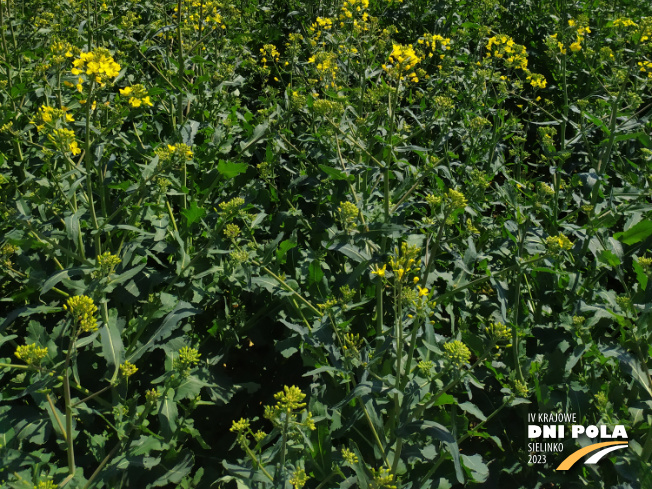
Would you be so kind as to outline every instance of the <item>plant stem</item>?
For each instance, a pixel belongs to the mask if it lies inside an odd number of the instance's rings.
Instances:
[[[67,442],[67,431],[65,430],[63,425],[55,409],[54,403],[53,402],[49,394],[47,393],[46,392],[46,397],[54,417],[61,432],[63,437],[64,441]]]
[[[93,225],[96,232],[95,237],[95,252],[96,256],[102,255],[98,222],[95,209],[93,196],[92,173],[93,168],[91,158],[91,138],[90,119],[93,102],[93,95],[94,81],[92,81],[90,86],[89,93],[86,103],[85,139],[85,160],[86,174],[87,194]],[[85,258],[84,248],[80,247],[81,256]]]
[[[72,408],[70,390],[69,369],[71,356],[74,348],[74,344],[77,337],[77,329],[75,329],[75,333],[72,335],[66,357],[64,367],[63,384],[66,420],[66,433],[65,437],[67,446],[67,452],[69,472],[70,474],[74,474],[75,470],[75,460],[73,443],[72,422]]]
[[[183,123],[183,77],[185,70],[185,65],[182,34],[182,18],[183,0],[178,0],[177,13],[178,16],[177,21],[177,28],[178,56],[178,91],[179,89],[177,104],[177,117],[176,126],[180,127]]]

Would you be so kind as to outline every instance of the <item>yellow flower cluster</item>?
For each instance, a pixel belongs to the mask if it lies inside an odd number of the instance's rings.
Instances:
[[[97,256],[97,266],[101,275],[106,276],[110,275],[118,264],[121,263],[121,259],[117,256],[107,251],[102,254]]]
[[[647,77],[651,79],[652,79],[652,62],[648,61],[644,61],[642,62],[638,62],[638,66],[640,66],[640,72],[647,73]]]
[[[39,365],[43,358],[47,356],[48,351],[48,347],[38,347],[35,342],[29,345],[18,346],[15,352],[15,356],[19,359],[24,361],[28,365]]]
[[[37,486],[36,484],[33,489],[57,489],[59,486],[55,482],[51,480],[46,480],[48,481],[40,481]]]
[[[450,49],[451,38],[444,38],[443,36],[436,34],[429,34],[425,33],[418,41],[419,44],[423,44],[430,50],[429,57],[433,57],[433,53],[439,49],[445,51]],[[440,58],[443,59],[444,55],[440,55]]]
[[[146,396],[146,401],[151,404],[155,403],[158,399],[160,396],[160,394],[156,388],[152,388],[152,389],[146,391],[145,398]]]
[[[463,193],[450,188],[446,196],[446,200],[452,209],[464,209],[467,204],[467,200]]]
[[[621,28],[634,27],[638,27],[638,24],[628,18],[618,18],[613,21],[612,26],[614,27]]]
[[[529,389],[526,383],[523,382],[517,379],[514,382],[514,392],[519,396],[525,398],[527,398],[529,394]]]
[[[201,356],[197,349],[185,346],[179,350],[179,356],[173,360],[173,368],[178,370],[182,377],[187,377],[192,369],[199,363],[199,359]]]
[[[234,240],[239,236],[241,231],[240,227],[235,224],[231,223],[228,223],[225,227],[224,231],[223,232],[226,238],[233,240]]]
[[[230,432],[235,432],[240,433],[249,430],[250,426],[250,420],[246,418],[242,418],[238,421],[235,421],[235,419],[232,423],[232,427],[230,428]]]
[[[64,62],[66,58],[70,58],[74,57],[74,52],[79,50],[77,48],[73,47],[73,45],[66,41],[55,41],[50,47],[50,51],[52,55],[52,59],[55,63],[60,64]]]
[[[512,332],[511,328],[500,322],[492,322],[487,329],[490,335],[494,337],[497,342],[511,339]]]
[[[78,155],[81,151],[76,140],[74,132],[72,130],[63,128],[56,128],[48,135],[48,139],[53,143],[57,150],[64,152],[70,152],[74,155]]]
[[[220,2],[213,0],[194,0],[190,3],[187,17],[187,21],[192,27],[196,31],[202,30],[207,28],[214,29],[220,28],[223,29],[227,29],[224,24],[222,15],[220,14],[219,9],[221,6]],[[178,7],[175,7],[175,12],[177,12]]]
[[[75,296],[68,299],[67,303],[63,306],[65,310],[67,310],[72,317],[73,321],[79,324],[81,332],[93,332],[98,329],[95,315],[98,309],[94,303],[93,299],[84,295],[79,296]]]
[[[340,214],[341,221],[347,225],[353,224],[359,213],[358,208],[354,203],[347,201],[342,201],[337,209]]]
[[[294,489],[302,489],[305,485],[309,478],[303,468],[298,468],[293,471],[292,475],[289,480]]]
[[[488,51],[486,57],[488,58],[492,57],[502,59],[507,69],[519,69],[523,71],[527,74],[527,82],[528,80],[533,88],[546,88],[547,82],[544,76],[540,74],[531,73],[528,68],[527,52],[525,46],[518,44],[510,37],[503,34],[489,38],[486,48]],[[556,34],[553,36],[549,36],[550,42],[555,42],[556,38]],[[560,49],[563,49],[563,44],[559,43]]]
[[[390,76],[402,81],[407,76],[411,82],[417,83],[419,81],[416,73],[412,71],[421,60],[415,51],[412,44],[409,45],[393,44],[393,49],[388,58],[390,65],[382,65],[383,70]]]
[[[268,61],[268,58],[275,62],[279,62],[279,58],[280,54],[274,44],[266,44],[260,49],[261,57],[262,55],[261,61],[265,66]]]
[[[382,467],[378,470],[371,468],[374,481],[373,487],[379,488],[392,489],[396,489],[397,485],[394,482],[394,475],[389,467]]]
[[[462,342],[456,339],[456,341],[445,343],[443,346],[445,355],[453,364],[457,366],[461,366],[469,362],[471,357],[471,353],[467,346]]]
[[[36,116],[29,122],[35,125],[38,131],[43,130],[46,126],[53,125],[57,123],[64,124],[68,122],[74,122],[74,118],[64,109],[59,109],[46,105],[42,105],[38,110]]]
[[[318,41],[321,36],[323,30],[330,30],[333,24],[330,18],[317,17],[315,22],[308,28],[308,33],[312,35],[314,41]]]
[[[504,34],[500,34],[489,39],[486,46],[487,52],[487,57],[493,57],[505,60],[505,65],[509,68],[520,69],[527,72],[528,61],[525,46],[517,44],[511,37]]]
[[[533,73],[529,73],[527,77],[527,79],[534,88],[540,88],[542,89],[546,87],[547,82],[544,76],[540,74]]]
[[[125,361],[124,363],[120,365],[120,371],[123,376],[127,378],[131,376],[136,373],[138,369],[135,365],[128,361]]]
[[[219,203],[219,207],[224,216],[229,216],[237,213],[244,204],[245,200],[240,197],[235,197],[228,201]]]
[[[308,63],[314,64],[319,75],[319,80],[326,82],[327,87],[336,88],[335,80],[336,80],[338,70],[337,61],[337,54],[333,52],[320,51],[316,54],[308,59]]]
[[[576,41],[570,45],[571,52],[579,52],[582,48],[581,44],[584,40],[586,34],[591,32],[589,27],[584,23],[579,23],[574,19],[568,19],[568,25],[576,32]]]
[[[401,281],[411,273],[416,273],[420,271],[417,260],[420,256],[421,251],[420,247],[408,245],[404,241],[401,245],[400,252],[398,247],[395,247],[394,254],[389,260],[389,264],[398,281]]]
[[[351,450],[347,448],[343,448],[341,451],[342,457],[345,462],[350,464],[352,465],[357,464],[359,460],[356,454]]]
[[[294,386],[290,387],[286,385],[283,390],[275,394],[274,397],[278,402],[274,405],[267,405],[264,409],[264,417],[270,420],[275,425],[280,427],[289,421],[296,424],[298,415],[305,412],[306,403],[303,402],[306,396],[298,387]],[[308,411],[305,421],[299,424],[306,427],[311,430],[317,429],[312,418],[312,414]]]
[[[556,236],[549,236],[546,240],[546,244],[551,252],[558,252],[562,250],[569,250],[573,247],[573,243],[564,235],[560,233]]]
[[[353,23],[354,30],[358,31],[366,31],[370,29],[368,23],[371,18],[366,10],[369,8],[369,0],[349,0],[343,2],[339,16],[340,23],[340,27],[344,27],[345,23]]]
[[[563,42],[559,41],[558,38],[558,34],[556,33],[549,36],[548,37],[548,43],[552,44],[556,43],[557,47],[559,50],[560,54],[566,54],[566,50],[564,46]]]
[[[128,102],[132,107],[137,108],[142,105],[153,106],[149,96],[145,87],[141,84],[137,84],[132,86],[128,86],[124,88],[119,90],[121,96],[129,97]]]
[[[166,162],[178,157],[179,159],[188,161],[193,158],[193,153],[189,146],[183,143],[180,143],[176,145],[166,145],[158,147],[155,152],[161,162]]]
[[[116,78],[119,74],[121,67],[113,58],[108,50],[104,48],[97,48],[93,51],[80,53],[79,58],[73,61],[73,67],[71,72],[74,75],[86,74],[102,87],[106,82]]]

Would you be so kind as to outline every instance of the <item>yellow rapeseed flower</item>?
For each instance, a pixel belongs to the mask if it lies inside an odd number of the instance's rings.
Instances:
[[[33,365],[35,366],[40,364],[41,360],[47,356],[48,351],[48,347],[38,347],[35,342],[29,345],[18,346],[15,352],[15,356],[19,359],[24,361],[28,365]]]
[[[95,315],[98,309],[95,305],[93,299],[84,295],[79,296],[75,296],[68,299],[67,303],[63,306],[65,310],[67,310],[72,317],[73,321],[79,324],[81,332],[93,332],[98,329]]]

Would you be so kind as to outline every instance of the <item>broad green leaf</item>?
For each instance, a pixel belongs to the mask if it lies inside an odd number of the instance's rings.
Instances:
[[[636,274],[637,280],[641,288],[641,290],[645,291],[647,287],[648,281],[648,275],[639,264],[637,261],[633,261],[632,263],[634,270]]]
[[[192,146],[194,142],[194,139],[196,135],[200,125],[200,123],[194,120],[188,120],[181,129],[182,142],[188,146]]]
[[[257,126],[256,127],[250,140],[246,142],[240,142],[241,151],[244,152],[251,146],[258,142],[263,138],[267,131],[269,125],[268,123],[264,123]]]
[[[152,487],[168,487],[172,484],[176,485],[185,477],[190,473],[194,464],[194,458],[192,452],[186,448],[172,461],[168,461],[168,459],[164,459],[158,467],[167,471],[151,484]]]
[[[614,234],[614,238],[619,240],[626,244],[631,245],[639,242],[645,239],[652,234],[652,220],[644,220],[641,221],[624,232]]]
[[[42,297],[45,294],[62,281],[68,279],[70,279],[74,276],[82,276],[86,274],[90,273],[91,269],[87,268],[81,268],[77,267],[79,268],[74,268],[62,270],[54,274],[44,282],[41,288],[40,293]]]
[[[620,367],[634,380],[644,389],[650,398],[652,398],[652,386],[649,380],[649,372],[646,372],[647,366],[642,364],[635,358],[621,347],[619,346],[606,346],[602,345],[598,348],[605,357],[614,357],[618,358]]]
[[[176,306],[174,310],[169,313],[165,318],[162,323],[152,335],[145,344],[141,346],[133,353],[129,355],[127,359],[133,363],[137,361],[143,354],[154,348],[159,340],[163,340],[170,336],[181,320],[199,313],[200,311],[184,301],[180,301]]]
[[[220,160],[217,168],[220,174],[222,174],[225,178],[229,179],[233,178],[242,173],[246,172],[248,168],[248,165],[244,163],[227,162],[222,160]]]
[[[462,403],[458,406],[466,412],[471,414],[480,420],[484,422],[487,418],[486,417],[479,408],[470,402],[466,402]]]
[[[285,263],[285,256],[290,249],[295,248],[297,244],[296,240],[288,240],[281,242],[276,252],[277,260],[280,264]]]
[[[202,208],[199,207],[195,201],[192,201],[189,208],[185,209],[181,211],[186,219],[188,227],[189,226],[198,221],[205,215],[206,211]]]
[[[158,416],[162,433],[167,439],[171,438],[176,431],[177,427],[177,422],[178,410],[175,401],[174,402],[175,393],[174,389],[170,388],[159,402],[159,409]]]
[[[472,480],[478,483],[483,483],[488,479],[489,475],[489,470],[488,466],[484,463],[481,456],[477,454],[469,456],[462,453],[462,461],[464,465],[470,472]]]
[[[319,260],[313,260],[310,264],[309,269],[308,280],[309,286],[315,284],[319,284],[324,276]]]
[[[621,264],[620,260],[612,251],[604,249],[599,256],[599,261],[608,265],[614,268]]]
[[[124,345],[122,341],[120,330],[118,323],[118,311],[112,308],[109,312],[108,324],[104,324],[100,330],[102,349],[102,355],[105,359],[109,370],[113,369],[111,379],[112,383],[117,378],[120,364],[124,361]]]
[[[319,163],[319,168],[331,178],[335,180],[348,180],[349,176],[342,171]]]

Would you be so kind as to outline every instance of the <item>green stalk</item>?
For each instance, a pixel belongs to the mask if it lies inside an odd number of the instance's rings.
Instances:
[[[385,450],[378,434],[376,430],[365,406],[360,397],[354,398],[359,402],[362,408],[366,418],[368,424],[372,432],[375,441],[379,448],[382,455],[386,466],[389,467],[390,465],[386,455]]]
[[[90,119],[93,102],[93,90],[95,82],[93,80],[90,85],[89,94],[86,103],[85,139],[85,155],[84,155],[86,171],[87,196],[93,224],[93,226],[96,232],[95,239],[95,251],[96,256],[102,255],[98,222],[95,209],[93,196],[92,173],[93,168],[91,158],[91,136]],[[83,246],[80,250],[83,257],[86,258]]]
[[[180,127],[183,123],[183,77],[185,70],[185,64],[182,40],[182,18],[183,0],[178,0],[178,4],[177,8],[178,12],[177,27],[177,41],[179,46],[178,55],[178,91],[179,89],[177,104],[177,127]]]
[[[248,446],[243,444],[243,446],[250,457],[255,466],[256,466],[261,469],[265,476],[269,478],[273,483],[274,479],[258,460],[254,453],[252,451]]]
[[[0,40],[1,44],[2,52],[7,68],[7,77],[9,92],[11,92],[12,86],[12,82],[11,65],[9,61],[9,55],[5,35],[5,28],[4,9],[2,5],[0,5]]]
[[[278,281],[281,286],[287,291],[292,293],[300,300],[305,304],[314,312],[319,316],[323,316],[323,314],[301,295],[293,289],[281,278],[266,267],[262,266],[261,265],[261,269]],[[260,266],[259,262],[256,264]]]
[[[63,425],[55,409],[54,404],[49,394],[47,393],[46,392],[46,397],[54,417],[61,432],[65,442],[67,442],[67,431],[65,430]]]
[[[287,435],[289,423],[289,413],[285,412],[285,419],[282,434],[282,441],[281,458],[280,467],[277,475],[283,478],[282,483],[284,487],[285,483],[285,466],[287,443]]]
[[[90,4],[91,0],[87,0],[86,4],[87,10],[86,26],[87,34],[87,50],[89,53],[92,49],[92,31],[93,31],[91,27],[91,6]]]
[[[72,408],[70,390],[69,369],[71,356],[74,348],[74,344],[76,340],[78,331],[76,328],[75,331],[71,338],[64,365],[63,380],[64,401],[65,405],[66,424],[65,439],[67,446],[67,453],[69,473],[71,475],[75,473],[75,460],[72,429]]]

